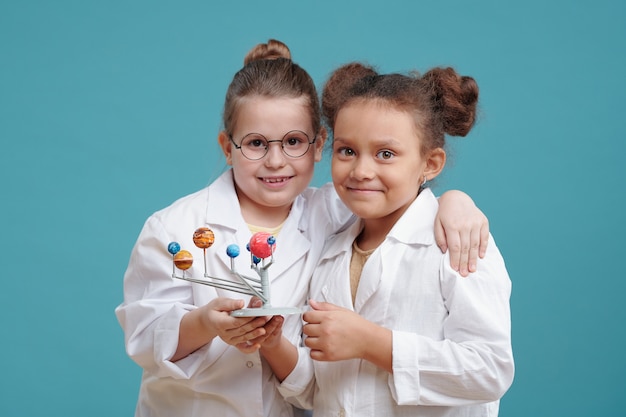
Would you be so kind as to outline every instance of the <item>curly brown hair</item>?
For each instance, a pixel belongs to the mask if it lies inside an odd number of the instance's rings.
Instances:
[[[459,75],[453,68],[434,68],[422,75],[414,71],[407,75],[399,74],[379,74],[373,67],[357,62],[353,62],[342,66],[333,72],[324,86],[322,97],[322,109],[325,122],[332,132],[338,111],[343,107],[356,100],[377,100],[414,115],[415,126],[423,135],[422,152],[445,146],[445,134],[453,136],[466,136],[475,124],[479,91],[477,83],[472,77]]]

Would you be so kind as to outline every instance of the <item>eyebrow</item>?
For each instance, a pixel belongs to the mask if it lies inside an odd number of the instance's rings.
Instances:
[[[372,143],[377,147],[387,147],[396,146],[400,144],[397,140],[392,138],[377,140],[376,140]],[[340,138],[335,137],[334,140],[335,143],[339,142],[340,143],[345,143],[349,144],[354,143],[362,143],[357,139],[346,139],[339,137]]]

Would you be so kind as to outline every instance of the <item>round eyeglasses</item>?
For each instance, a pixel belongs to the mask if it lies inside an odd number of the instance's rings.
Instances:
[[[268,152],[270,143],[275,142],[280,143],[283,153],[287,156],[293,158],[298,158],[304,156],[308,151],[310,147],[316,140],[316,135],[311,142],[308,136],[305,132],[298,130],[293,130],[285,134],[281,140],[269,140],[263,135],[256,133],[249,133],[242,138],[239,145],[235,142],[229,133],[229,138],[236,149],[239,149],[244,157],[250,160],[258,160],[263,158]]]

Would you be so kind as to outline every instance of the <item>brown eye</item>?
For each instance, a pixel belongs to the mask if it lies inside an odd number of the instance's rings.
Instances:
[[[355,151],[353,149],[346,147],[342,147],[337,150],[337,153],[342,156],[347,156],[345,157],[353,156],[355,155]]]
[[[246,146],[253,147],[265,147],[266,145],[264,141],[260,139],[252,139],[254,140],[250,140],[246,145]]]
[[[386,160],[391,159],[395,156],[393,152],[388,150],[383,150],[379,152],[378,152],[377,156],[378,158]]]

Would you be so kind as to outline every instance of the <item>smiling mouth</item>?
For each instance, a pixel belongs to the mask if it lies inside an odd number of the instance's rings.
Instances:
[[[348,191],[361,192],[376,192],[381,190],[362,188],[350,187],[346,187]]]
[[[265,183],[274,184],[278,183],[282,183],[287,181],[291,179],[293,177],[261,177],[263,178],[259,178]]]

